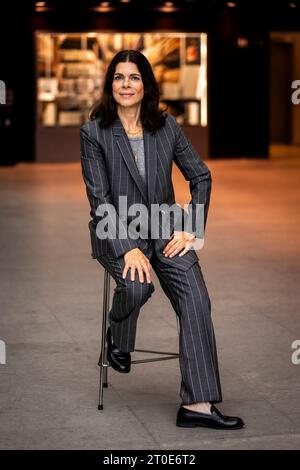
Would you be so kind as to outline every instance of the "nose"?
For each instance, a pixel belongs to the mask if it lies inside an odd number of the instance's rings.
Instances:
[[[128,86],[129,82],[129,77],[125,77],[123,86],[126,87]]]

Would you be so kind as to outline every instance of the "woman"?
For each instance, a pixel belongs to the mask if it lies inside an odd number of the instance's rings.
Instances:
[[[177,426],[189,427],[200,426],[227,429],[243,428],[244,422],[238,417],[223,416],[214,404],[222,401],[216,346],[212,321],[210,301],[197,256],[193,248],[196,238],[195,224],[193,211],[197,204],[204,206],[204,229],[206,224],[211,188],[211,174],[205,163],[201,160],[174,117],[159,108],[159,90],[150,63],[143,54],[135,50],[123,50],[116,54],[107,69],[101,101],[92,110],[89,122],[81,127],[81,154],[82,172],[91,209],[90,231],[93,257],[110,272],[116,283],[107,333],[108,361],[115,370],[126,374],[130,371],[131,357],[130,351],[134,351],[137,321],[140,309],[155,290],[150,276],[153,268],[179,319],[180,324],[179,341],[179,360],[182,377],[180,393],[182,403],[177,414]],[[153,236],[153,228],[161,227],[161,219],[167,210],[159,210],[157,218],[152,220],[152,208],[157,206],[167,208],[175,204],[171,173],[173,159],[190,184],[192,199],[192,231],[180,231],[172,219],[170,236]],[[135,227],[130,209],[135,203],[146,209],[146,215]],[[105,225],[111,223],[115,232],[108,230],[105,236]],[[139,229],[139,236],[132,236],[134,229]],[[113,215],[118,217],[118,224],[114,223]],[[182,210],[180,218],[185,219],[186,215]]]

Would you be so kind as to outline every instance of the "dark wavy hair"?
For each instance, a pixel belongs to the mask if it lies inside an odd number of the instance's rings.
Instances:
[[[111,61],[106,71],[102,95],[99,101],[94,104],[89,113],[89,119],[93,120],[98,117],[102,117],[100,123],[101,127],[108,127],[112,125],[114,119],[118,117],[117,112],[117,104],[112,93],[112,84],[116,66],[120,62],[132,62],[136,64],[141,75],[144,87],[144,96],[141,105],[141,119],[143,127],[152,132],[163,125],[165,123],[167,106],[163,110],[159,108],[159,88],[151,66],[147,58],[140,52],[136,50],[122,50],[115,55]]]

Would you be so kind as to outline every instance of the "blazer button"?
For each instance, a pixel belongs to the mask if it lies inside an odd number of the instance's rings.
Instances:
[[[124,221],[126,220],[126,217],[125,216],[121,216],[121,220]]]

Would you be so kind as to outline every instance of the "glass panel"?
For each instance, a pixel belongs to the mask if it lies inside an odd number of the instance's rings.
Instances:
[[[38,32],[36,36],[37,48],[38,110],[38,123],[43,126],[77,126],[87,121],[89,109],[101,96],[105,72],[108,64],[116,53],[122,49],[137,49],[147,57],[152,66],[160,91],[160,98],[161,104],[167,103],[169,112],[175,115],[180,124],[207,126],[207,35],[203,33],[122,33],[118,34],[106,33],[44,33]]]

